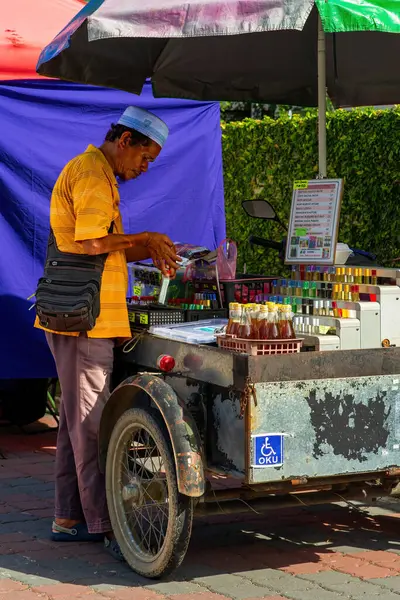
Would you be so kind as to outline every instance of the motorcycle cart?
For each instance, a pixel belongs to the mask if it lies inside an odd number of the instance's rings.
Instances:
[[[117,353],[115,374],[119,382],[104,409],[100,431],[100,460],[106,474],[107,499],[114,532],[130,568],[143,576],[155,578],[168,574],[182,563],[189,544],[193,517],[220,514],[258,512],[298,505],[300,496],[302,504],[311,505],[354,499],[365,500],[390,494],[399,479],[400,425],[399,416],[400,348],[293,353],[270,356],[253,356],[234,353],[213,346],[190,344],[142,332],[135,337],[129,348]]]

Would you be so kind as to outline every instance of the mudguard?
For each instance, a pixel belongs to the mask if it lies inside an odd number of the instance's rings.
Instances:
[[[196,427],[190,414],[180,402],[174,390],[160,377],[153,374],[142,374],[127,379],[120,384],[111,395],[104,408],[101,420],[99,434],[99,453],[100,467],[104,471],[109,440],[114,426],[121,415],[127,410],[134,407],[149,408],[152,402],[161,413],[169,434],[175,460],[178,488],[179,492],[190,497],[201,497],[205,491],[205,480],[200,438]]]

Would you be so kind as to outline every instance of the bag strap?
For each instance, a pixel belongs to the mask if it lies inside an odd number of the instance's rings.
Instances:
[[[52,245],[50,244],[55,244],[55,237],[52,229],[50,227],[50,232],[48,240],[48,246]],[[114,230],[114,221],[112,221],[108,230],[108,234],[112,234]]]

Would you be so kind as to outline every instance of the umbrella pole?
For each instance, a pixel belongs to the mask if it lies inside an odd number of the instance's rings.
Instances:
[[[318,12],[318,146],[319,168],[319,174],[320,178],[327,178],[327,154],[326,131],[326,41],[321,19]]]

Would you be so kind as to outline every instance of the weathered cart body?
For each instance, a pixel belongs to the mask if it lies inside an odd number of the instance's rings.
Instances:
[[[121,352],[116,362],[116,376],[120,382],[104,410],[100,435],[100,456],[107,473],[108,500],[115,533],[132,568],[147,576],[159,576],[176,567],[183,559],[190,536],[191,520],[194,514],[204,515],[283,507],[298,503],[299,493],[303,503],[312,504],[380,496],[390,493],[400,473],[400,349],[396,348],[254,357],[226,352],[213,347],[188,344],[144,334],[130,353]],[[170,474],[165,466],[154,469],[155,456],[161,456],[155,437],[143,421],[142,414],[151,416],[158,424],[171,460]],[[156,534],[144,530],[142,512],[146,510],[145,522],[153,521],[150,512],[157,504],[169,523]],[[157,366],[162,355],[172,356],[176,362],[173,371],[162,374]],[[166,549],[159,546],[168,538],[168,526],[177,533],[175,542]],[[128,427],[138,414],[141,425]],[[147,432],[146,443],[138,434],[139,429]],[[143,549],[142,537],[153,538]],[[176,498],[171,498],[171,485],[176,488]],[[130,454],[125,462],[122,447]]]

